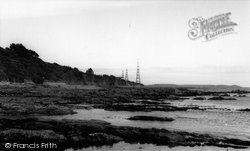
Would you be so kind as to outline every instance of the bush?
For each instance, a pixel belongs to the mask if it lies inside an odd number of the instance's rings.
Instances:
[[[94,75],[94,71],[90,68],[86,71],[86,74],[90,76]]]
[[[33,76],[31,80],[33,81],[31,82],[34,82],[36,84],[43,84],[44,80],[45,79],[39,76],[35,75],[36,76]]]

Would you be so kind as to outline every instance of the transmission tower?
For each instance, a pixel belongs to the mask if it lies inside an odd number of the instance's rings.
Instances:
[[[124,70],[122,70],[122,79],[124,79]]]
[[[141,83],[140,77],[139,66],[139,59],[137,62],[137,68],[136,79],[136,83]]]
[[[125,80],[128,81],[128,69],[126,69],[126,71]]]

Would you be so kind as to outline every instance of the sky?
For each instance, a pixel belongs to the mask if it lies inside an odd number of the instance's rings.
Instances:
[[[92,68],[96,74],[106,74],[121,77],[122,71],[128,69],[129,80],[135,81],[137,62],[139,58],[141,82],[145,84],[214,84],[237,85],[250,87],[250,63],[249,59],[250,53],[250,1],[244,0],[221,0],[217,1],[195,0],[159,0],[157,1],[149,0],[43,0],[0,0],[0,46],[6,48],[12,43],[21,43],[27,48],[36,51],[44,61],[78,68],[80,70],[85,71],[89,68]],[[188,33],[191,29],[188,24],[190,19],[200,17],[207,19],[227,12],[231,12],[230,20],[237,23],[232,34],[222,36],[210,41],[205,41],[204,37],[192,41],[188,36]]]

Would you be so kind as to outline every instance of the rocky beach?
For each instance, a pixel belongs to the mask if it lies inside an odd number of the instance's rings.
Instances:
[[[100,119],[58,119],[49,117],[78,115],[77,110],[89,110],[102,109],[109,112],[124,111],[133,113],[138,112],[150,113],[157,111],[169,113],[193,111],[197,111],[204,112],[211,109],[218,110],[218,107],[206,107],[198,105],[175,105],[174,102],[182,102],[186,99],[191,97],[195,100],[203,101],[216,99],[217,101],[226,100],[232,100],[248,93],[243,90],[234,93],[235,97],[228,95],[232,92],[217,92],[197,90],[191,90],[187,88],[161,88],[139,87],[101,87],[97,89],[69,89],[44,85],[2,85],[0,91],[0,112],[1,116],[0,129],[0,150],[22,150],[22,148],[14,148],[6,149],[5,143],[33,144],[46,143],[53,143],[57,145],[53,150],[58,150],[63,151],[69,148],[76,149],[80,149],[92,146],[111,146],[119,142],[123,142],[133,144],[137,143],[144,144],[150,144],[167,146],[171,148],[181,146],[192,147],[213,146],[222,148],[247,149],[250,145],[250,135],[245,139],[214,135],[207,133],[200,133],[181,130],[175,130],[164,128],[151,128],[116,125]],[[176,118],[168,117],[145,116],[129,116],[126,120],[136,121],[172,123]],[[249,112],[248,108],[236,110],[235,112]],[[232,109],[222,108],[224,112]]]

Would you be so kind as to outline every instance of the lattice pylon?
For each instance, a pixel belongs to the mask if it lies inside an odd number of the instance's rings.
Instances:
[[[124,70],[122,70],[122,79],[126,79],[124,77]]]
[[[136,79],[136,83],[141,83],[140,75],[139,66],[139,60],[137,60],[137,68]]]
[[[125,80],[128,81],[128,69],[126,69]]]

